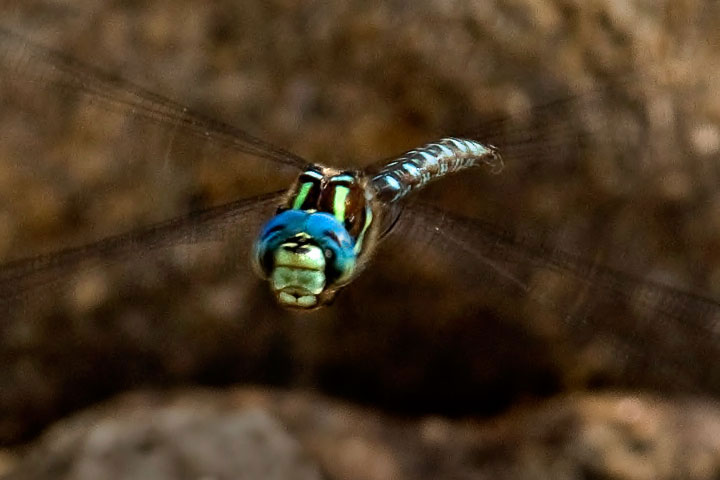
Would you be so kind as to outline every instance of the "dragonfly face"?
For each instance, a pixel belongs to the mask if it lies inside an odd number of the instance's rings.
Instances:
[[[279,303],[288,308],[312,309],[329,303],[341,287],[351,281],[359,271],[358,267],[369,254],[376,230],[372,208],[372,194],[360,174],[353,172],[342,172],[319,166],[311,166],[299,175],[284,204],[278,209],[278,213],[263,227],[253,249],[254,267],[261,277],[267,279]]]

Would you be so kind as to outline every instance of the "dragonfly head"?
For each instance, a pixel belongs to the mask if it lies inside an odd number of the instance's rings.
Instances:
[[[289,191],[285,203],[263,228],[254,247],[254,263],[259,274],[270,282],[271,288],[280,304],[286,307],[304,309],[314,309],[330,302],[340,288],[352,280],[359,270],[358,266],[371,250],[375,235],[371,198],[367,188],[365,178],[360,172],[342,171],[311,164],[298,177],[294,185]]]
[[[281,306],[303,309],[313,309],[331,301],[338,289],[349,281],[353,276],[356,264],[355,243],[342,224],[331,214],[324,212],[309,212],[301,210],[287,210],[274,216],[263,228],[255,245],[254,252],[254,263],[259,274],[270,282],[271,288]]]

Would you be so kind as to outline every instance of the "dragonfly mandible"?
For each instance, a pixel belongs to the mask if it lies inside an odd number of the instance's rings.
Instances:
[[[364,280],[360,272],[382,270],[388,258],[414,260],[402,249],[414,246],[403,240],[413,238],[425,256],[414,264],[432,261],[431,253],[422,250],[423,237],[438,243],[446,256],[438,257],[457,282],[447,287],[472,299],[501,282],[512,293],[505,301],[514,304],[529,297],[535,305],[559,312],[569,333],[585,339],[601,331],[610,336],[612,350],[622,352],[620,369],[665,385],[720,391],[720,378],[716,372],[696,369],[696,365],[720,351],[715,324],[720,310],[714,301],[635,276],[563,250],[532,235],[515,235],[484,221],[413,200],[410,191],[452,170],[477,164],[499,166],[499,154],[509,163],[530,159],[539,164],[561,156],[564,148],[581,148],[587,133],[577,129],[559,130],[538,149],[536,125],[507,133],[508,121],[499,123],[495,134],[485,138],[437,141],[398,157],[398,164],[385,161],[362,170],[345,170],[309,165],[307,160],[231,126],[193,112],[182,105],[31,42],[7,30],[0,30],[2,74],[12,81],[56,92],[71,92],[105,108],[159,125],[175,138],[186,137],[260,158],[258,165],[273,165],[293,171],[297,179],[291,187],[211,207],[77,247],[7,263],[0,272],[0,299],[10,308],[28,301],[40,288],[48,288],[89,262],[117,262],[171,246],[238,238],[248,251],[260,236],[253,259],[249,251],[241,268],[249,273],[254,260],[282,305],[303,308],[315,308],[330,302],[341,287]],[[534,280],[539,272],[557,273],[570,282],[569,295],[554,295],[537,290]],[[539,120],[593,98],[586,96],[561,101],[536,110]],[[635,316],[627,322],[607,315],[610,306],[626,303]],[[328,239],[327,231],[347,247],[328,253],[315,245]],[[405,302],[418,286],[408,281],[399,300]],[[592,137],[594,141],[616,149],[615,138]],[[376,239],[382,239],[377,255],[383,258],[372,265]],[[326,258],[345,255],[342,267]],[[357,310],[373,308],[373,304],[361,304]],[[310,217],[323,220],[313,225]]]

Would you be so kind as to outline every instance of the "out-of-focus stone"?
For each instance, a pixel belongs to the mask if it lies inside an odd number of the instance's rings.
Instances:
[[[224,394],[189,394],[164,397],[151,394],[126,395],[102,407],[89,410],[57,424],[29,452],[25,459],[9,478],[38,479],[60,478],[82,480],[101,479],[152,479],[157,480],[234,478],[280,480],[315,480],[321,478],[318,467],[309,459],[297,441],[287,433],[270,410],[260,407],[235,408]]]
[[[8,450],[2,449],[4,450],[0,450],[0,476],[7,474],[13,470],[16,464],[18,459],[18,455],[13,453]]]
[[[7,480],[92,479],[143,479],[230,478],[255,479],[422,480],[460,478],[511,480],[550,478],[558,480],[581,480],[589,477],[628,480],[714,479],[720,472],[720,407],[716,404],[690,399],[662,400],[654,397],[621,394],[562,396],[535,406],[522,408],[487,422],[452,420],[435,417],[402,420],[376,411],[305,393],[239,389],[224,391],[190,391],[170,393],[137,393],[124,396],[59,422],[32,445]]]

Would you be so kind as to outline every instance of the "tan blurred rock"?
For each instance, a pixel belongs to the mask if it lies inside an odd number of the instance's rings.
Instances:
[[[385,480],[457,478],[582,480],[591,477],[635,480],[691,478],[696,480],[716,478],[720,469],[720,412],[719,405],[693,399],[662,400],[657,397],[620,394],[562,396],[532,407],[526,407],[485,422],[449,420],[438,417],[402,419],[313,394],[245,389],[221,391],[189,391],[128,394],[59,422],[30,447],[7,480],[83,479],[182,479],[186,478],[301,479]]]

